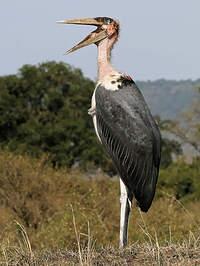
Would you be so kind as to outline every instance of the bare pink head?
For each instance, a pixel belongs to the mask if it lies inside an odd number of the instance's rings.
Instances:
[[[110,63],[110,52],[114,44],[118,38],[120,29],[119,23],[118,23],[114,20],[112,18],[104,17],[97,17],[95,18],[77,19],[56,21],[59,23],[70,24],[75,24],[90,25],[97,26],[97,29],[92,32],[82,41],[66,52],[65,54],[68,54],[81,48],[87,46],[91,44],[96,44],[98,48],[98,55],[99,79],[103,78],[106,75],[110,73],[113,69]]]
[[[109,41],[109,47],[111,48],[117,39],[119,34],[119,29],[120,29],[119,25],[116,21],[111,18],[105,17],[98,17],[94,18],[76,19],[69,20],[65,20],[57,21],[59,23],[69,24],[73,24],[90,25],[97,26],[97,29],[92,32],[82,41],[64,54],[68,54],[85,46],[87,46],[94,43],[98,46],[101,41],[107,38]]]

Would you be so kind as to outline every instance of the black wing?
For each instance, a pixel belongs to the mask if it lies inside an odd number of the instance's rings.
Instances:
[[[155,192],[160,162],[161,146],[161,139],[158,127],[151,114],[141,93],[133,81],[131,81],[121,86],[119,90],[114,91],[106,90],[103,86],[99,85],[96,89],[95,97],[96,103],[97,130],[102,143],[113,161],[123,181],[128,188],[130,194],[134,195],[142,211],[147,211],[151,205]]]

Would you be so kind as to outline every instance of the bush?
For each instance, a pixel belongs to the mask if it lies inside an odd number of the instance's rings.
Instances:
[[[159,178],[159,182],[158,184],[159,188],[164,189],[175,196],[178,200],[180,199],[184,201],[191,200],[200,200],[200,158],[195,158],[191,164],[187,164],[183,159],[177,161],[172,164],[165,170],[161,170],[160,173]]]

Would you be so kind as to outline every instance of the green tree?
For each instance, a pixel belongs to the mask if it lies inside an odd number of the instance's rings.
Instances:
[[[10,150],[20,153],[26,153],[38,157],[43,153],[48,153],[49,159],[53,165],[65,166],[63,165],[71,166],[76,162],[86,165],[88,161],[106,166],[109,161],[106,158],[102,148],[94,133],[91,117],[88,116],[87,111],[90,107],[90,100],[95,86],[92,81],[84,77],[80,69],[75,69],[66,64],[62,63],[49,62],[36,66],[26,65],[21,68],[17,75],[8,76],[0,78],[0,142],[2,147],[6,147]]]

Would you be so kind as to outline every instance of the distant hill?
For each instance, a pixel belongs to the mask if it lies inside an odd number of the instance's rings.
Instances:
[[[180,116],[181,111],[185,110],[189,107],[196,92],[196,88],[200,86],[200,79],[195,81],[189,80],[180,80],[180,81],[160,79],[155,81],[137,81],[136,83],[143,93],[146,100],[151,110],[154,115],[160,115],[162,119],[180,119],[181,115]]]

